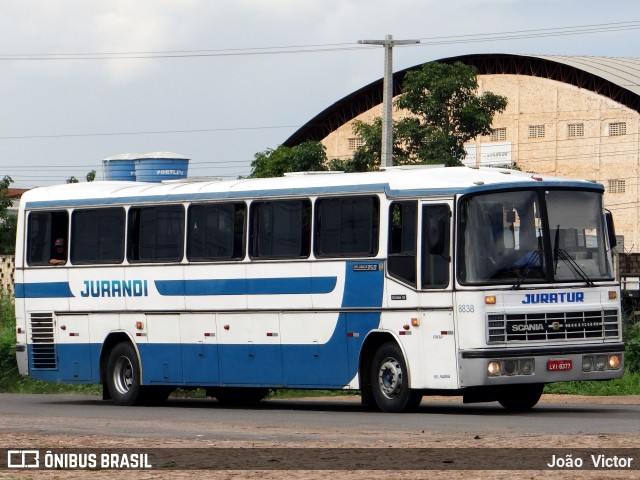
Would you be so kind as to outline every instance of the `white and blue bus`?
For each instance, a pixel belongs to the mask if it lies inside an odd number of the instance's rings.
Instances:
[[[363,403],[391,413],[416,408],[424,394],[462,395],[466,402],[497,401],[509,410],[529,409],[539,401],[545,383],[618,378],[623,375],[623,349],[619,285],[614,276],[612,228],[602,204],[603,187],[596,183],[534,175],[498,168],[427,168],[393,167],[380,172],[292,174],[279,178],[226,181],[175,181],[163,183],[99,182],[38,188],[25,193],[20,206],[16,252],[17,358],[21,374],[54,382],[103,384],[104,397],[122,406],[163,402],[174,388],[202,388],[222,402],[258,401],[276,388],[360,390]]]

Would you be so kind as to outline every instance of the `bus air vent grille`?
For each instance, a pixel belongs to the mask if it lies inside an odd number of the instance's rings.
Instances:
[[[528,313],[516,314],[487,314],[487,336],[489,344],[511,342],[586,340],[601,338],[618,338],[620,335],[618,311],[612,308],[611,310],[567,312]]]
[[[54,322],[52,313],[30,313],[31,350],[30,360],[32,369],[53,369],[57,368],[57,361],[54,337]]]

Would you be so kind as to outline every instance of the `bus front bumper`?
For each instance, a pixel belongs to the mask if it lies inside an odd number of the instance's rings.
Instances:
[[[585,345],[558,345],[541,347],[497,348],[460,351],[458,360],[460,371],[460,387],[560,382],[564,381],[603,380],[622,377],[624,370],[624,343],[601,343]]]

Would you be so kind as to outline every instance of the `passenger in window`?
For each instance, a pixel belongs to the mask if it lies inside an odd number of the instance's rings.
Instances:
[[[54,251],[49,263],[52,265],[62,265],[66,264],[67,256],[65,246],[65,241],[62,237],[55,240],[54,247]]]

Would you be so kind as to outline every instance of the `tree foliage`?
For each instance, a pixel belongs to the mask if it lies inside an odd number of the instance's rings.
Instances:
[[[393,133],[394,138],[393,151],[394,164],[444,164],[448,166],[462,165],[461,161],[465,156],[464,143],[480,135],[490,134],[494,114],[504,111],[508,102],[505,97],[488,92],[478,95],[477,71],[475,67],[456,62],[450,65],[431,61],[418,70],[408,72],[403,83],[402,93],[395,102],[396,108],[406,111],[408,115],[393,124]],[[362,150],[379,164],[380,158],[382,121],[378,118],[371,125],[358,121],[354,122],[354,131],[364,142]]]
[[[92,170],[86,174],[85,178],[87,182],[92,182],[95,180],[96,174],[96,170]],[[74,176],[70,176],[66,181],[67,184],[78,183],[79,183],[79,180]]]
[[[326,151],[324,145],[316,141],[307,141],[293,147],[280,146],[276,149],[271,149],[255,154],[252,164],[252,170],[249,177],[254,178],[276,177],[283,176],[285,172],[308,171],[323,171],[327,169],[326,165],[327,161]]]
[[[9,196],[9,190],[10,186],[13,182],[13,179],[9,176],[5,176],[0,182],[0,254],[9,255],[14,253],[15,247],[17,221],[17,217],[9,213],[8,209],[12,206],[12,202]]]

